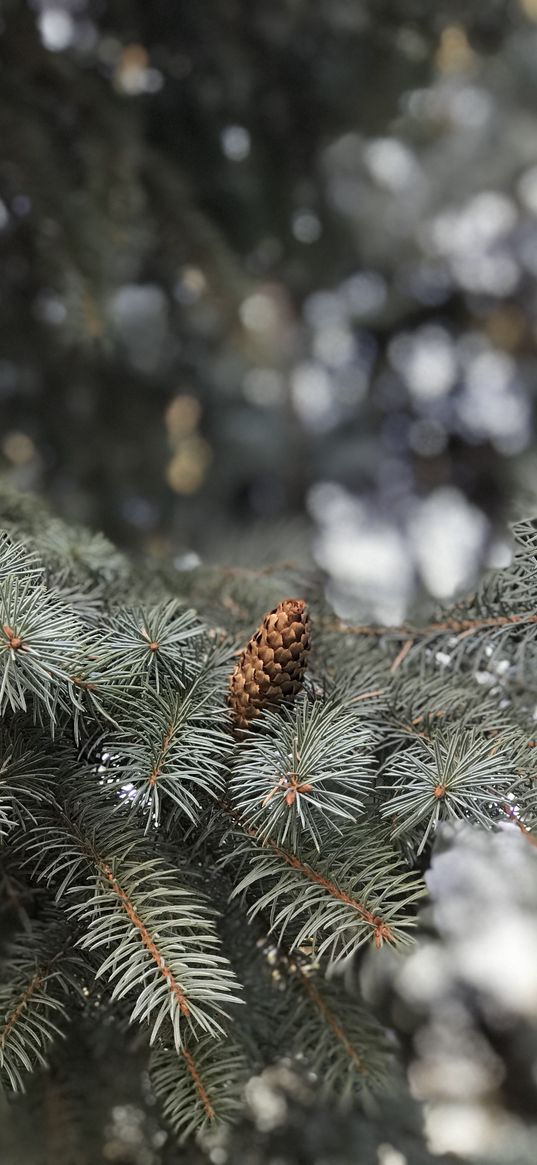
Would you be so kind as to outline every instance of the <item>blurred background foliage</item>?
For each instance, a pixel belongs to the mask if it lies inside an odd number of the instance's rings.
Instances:
[[[229,562],[315,558],[340,613],[396,621],[424,592],[442,599],[469,585],[479,570],[508,556],[507,518],[531,510],[537,490],[532,424],[536,377],[537,173],[537,0],[390,0],[176,0],[3,0],[0,30],[0,378],[2,470],[15,485],[43,492],[61,514],[101,528],[123,546],[173,559],[182,568],[206,558]]]

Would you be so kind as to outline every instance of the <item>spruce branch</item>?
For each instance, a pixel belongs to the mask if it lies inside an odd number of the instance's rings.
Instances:
[[[84,931],[78,946],[92,953],[109,948],[96,973],[112,985],[112,999],[134,998],[130,1020],[150,1025],[152,1043],[165,1022],[171,1023],[176,1048],[182,1047],[185,1029],[219,1038],[223,1032],[222,1020],[230,1004],[238,1001],[235,978],[226,959],[220,954],[213,912],[198,893],[179,883],[176,871],[145,851],[137,829],[126,823],[124,814],[114,813],[108,802],[109,821],[90,805],[78,814],[68,807],[57,824],[50,819],[28,833],[26,849],[35,876],[55,888],[57,902],[69,894],[68,914],[77,920]]]
[[[231,655],[230,645],[216,646],[213,637],[200,625],[193,622],[193,614],[186,611],[175,629],[173,619],[165,633],[171,637],[164,667],[154,659],[161,649],[154,651],[140,629],[137,642],[132,642],[125,634],[120,612],[114,612],[106,626],[88,632],[81,645],[81,652],[68,677],[68,691],[74,712],[73,725],[76,740],[80,741],[85,733],[94,733],[97,726],[102,727],[104,739],[111,726],[119,731],[118,738],[111,737],[108,751],[115,753],[125,744],[153,749],[155,741],[147,739],[153,719],[161,725],[163,716],[169,721],[176,715],[170,710],[176,698],[183,693],[185,718],[191,723],[204,724],[204,717],[215,717],[223,724],[228,718],[225,708],[225,688]],[[154,609],[167,626],[178,605],[174,602]],[[140,700],[150,706],[142,724],[138,712]],[[131,629],[132,611],[128,610],[126,620]]]
[[[70,670],[80,650],[84,637],[84,627],[74,613],[43,586],[30,579],[22,581],[15,575],[8,575],[0,584],[0,711],[27,709],[30,695],[42,704],[53,723],[55,719],[58,701],[65,708],[65,692]]]
[[[375,1091],[387,1086],[394,1053],[383,1029],[355,999],[344,996],[342,990],[311,969],[297,963],[294,970],[291,963],[289,980],[295,1004],[281,1033],[282,1041],[290,1040],[291,1049],[304,1060],[318,1075],[325,1095],[336,1097],[340,1104],[345,1105],[364,1088]]]
[[[377,1090],[386,1086],[393,1068],[394,1052],[382,1027],[353,996],[347,995],[340,981],[327,978],[322,967],[312,956],[312,945],[307,943],[292,952],[282,944],[276,945],[266,933],[251,945],[249,954],[244,950],[243,959],[248,965],[239,967],[249,1005],[247,1020],[254,1000],[254,1022],[264,1048],[269,1048],[269,1059],[275,1059],[284,1047],[316,1075],[325,1093],[344,1103],[364,1089]],[[259,1031],[260,1012],[264,1019],[266,1030]],[[244,1015],[242,1011],[236,1021],[242,1025]]]
[[[306,700],[293,709],[285,709],[279,714],[269,711],[251,728],[249,737],[237,751],[230,786],[231,803],[243,822],[254,828],[261,840],[268,837],[294,847],[302,834],[309,834],[318,850],[322,841],[319,825],[331,823],[338,832],[338,821],[354,821],[364,808],[362,796],[371,788],[374,765],[373,738],[365,723],[353,708],[347,709],[333,698],[323,702]]]
[[[114,669],[110,666],[106,667],[101,658],[101,664],[99,668],[97,644],[89,635],[86,641],[83,654],[77,659],[67,679],[67,690],[70,702],[70,710],[68,716],[62,715],[63,707],[57,715],[63,726],[71,728],[75,743],[80,746],[87,736],[95,733],[104,724],[117,727],[117,716],[127,709],[133,696],[134,685],[130,686],[124,675],[123,667],[118,666]]]
[[[145,730],[138,741],[117,742],[121,757],[112,770],[120,773],[119,784],[126,790],[133,789],[132,804],[147,811],[147,828],[161,820],[161,799],[168,797],[181,812],[193,821],[198,821],[201,803],[194,790],[216,797],[223,789],[225,767],[221,757],[229,741],[223,730],[217,726],[203,725],[204,717],[197,706],[194,691],[184,698],[169,696],[151,702],[158,718],[152,718],[143,726]]]
[[[35,582],[43,576],[44,568],[36,552],[28,547],[25,543],[14,540],[6,531],[0,531],[0,580],[4,580],[11,575],[17,575],[22,581],[31,579]]]
[[[484,658],[488,660],[499,652],[513,651],[521,665],[528,650],[535,652],[537,637],[537,616],[535,612],[534,591],[536,578],[537,532],[533,521],[523,521],[512,526],[515,549],[512,561],[508,567],[490,573],[475,594],[440,613],[438,618],[422,626],[408,623],[398,627],[366,625],[350,626],[339,620],[335,623],[329,622],[325,630],[339,631],[345,637],[368,637],[380,641],[386,646],[399,645],[391,666],[393,671],[419,661],[425,652],[443,651],[454,667],[467,666],[472,656],[475,669]]]
[[[54,577],[47,575],[47,581],[49,586],[60,600],[73,610],[88,628],[96,628],[102,624],[104,616],[107,610],[108,596],[105,587],[91,580],[73,581],[70,576],[60,573]]]
[[[393,683],[386,699],[386,717],[382,725],[382,744],[398,748],[404,746],[410,738],[430,739],[439,727],[483,730],[483,724],[490,735],[507,730],[513,733],[515,727],[511,706],[499,705],[504,692],[500,682],[492,673],[485,676],[487,683],[480,683],[475,676],[458,673],[447,682],[444,674],[433,667],[426,672],[404,674]]]
[[[81,979],[97,972],[99,1004],[90,1014],[113,1017],[118,1031],[132,1021],[140,1024],[139,1042],[151,1041],[155,1086],[179,1135],[233,1115],[239,1099],[235,1080],[247,1063],[227,1020],[238,999],[236,971],[241,972],[247,1004],[233,1020],[251,1062],[261,1065],[284,1048],[301,1056],[330,1093],[349,1098],[393,1075],[388,1043],[364,1008],[346,997],[340,980],[324,978],[325,963],[339,964],[362,946],[401,945],[411,940],[417,902],[425,892],[422,854],[440,819],[461,818],[490,827],[510,817],[532,847],[537,763],[534,722],[536,536],[533,528],[521,536],[513,565],[416,634],[410,626],[369,636],[328,629],[323,606],[310,596],[316,634],[306,688],[293,707],[266,708],[237,743],[231,735],[227,691],[233,649],[221,627],[206,626],[159,581],[144,600],[146,581],[130,575],[121,559],[106,570],[106,549],[78,531],[71,541],[60,523],[48,538],[38,521],[22,513],[29,535],[30,557],[9,538],[0,541],[0,590],[10,611],[4,620],[4,724],[0,737],[0,831],[6,834],[5,922],[35,927],[31,916],[55,898],[77,937]],[[41,982],[40,944],[32,937],[34,959],[11,1001],[7,1046],[45,992],[55,996],[55,980]],[[241,619],[260,604],[252,575],[219,597],[221,607],[238,602]],[[261,956],[254,936],[267,931],[288,945],[273,967]],[[58,982],[59,1010],[44,1012],[59,1029],[77,1008],[72,985],[63,995]],[[25,1061],[11,1057],[21,1076],[40,1061],[30,1034]],[[29,910],[13,909],[9,876],[12,867]],[[201,571],[195,605],[204,606]],[[45,1057],[53,1031],[36,1048]],[[214,571],[210,579],[211,601],[216,602]],[[243,902],[254,926],[245,929]],[[42,550],[44,575],[33,552]]]
[[[200,639],[205,636],[205,629],[193,610],[183,608],[177,599],[171,599],[158,605],[120,610],[114,613],[105,634],[105,649],[109,662],[121,661],[125,674],[132,678],[140,676],[146,682],[154,683],[157,693],[165,681],[183,686],[192,680],[198,669]]]
[[[230,1038],[218,1043],[207,1037],[203,1037],[191,1047],[189,1043],[179,1051],[168,1048],[158,1048],[153,1051],[149,1067],[151,1084],[167,1121],[183,1142],[190,1134],[216,1124],[232,1121],[240,1111],[242,1087],[247,1079],[247,1063],[242,1049]]]
[[[449,616],[442,620],[431,622],[423,626],[406,624],[398,627],[369,625],[357,626],[348,625],[341,621],[335,625],[335,629],[345,634],[367,636],[408,641],[405,656],[416,641],[432,640],[447,633],[457,637],[476,631],[510,628],[514,625],[531,625],[537,623],[537,614],[531,611],[525,611],[491,616],[468,618]]]
[[[114,612],[106,624],[86,634],[80,655],[72,667],[68,680],[69,695],[75,710],[74,721],[75,738],[79,740],[87,726],[92,726],[96,720],[117,726],[132,720],[132,709],[140,699],[149,699],[153,691],[165,693],[171,689],[183,691],[197,682],[200,708],[204,706],[209,694],[199,692],[202,676],[211,675],[212,694],[217,689],[224,658],[217,659],[214,647],[192,611],[182,611],[176,599],[146,610],[140,608]]]
[[[208,658],[199,665],[190,683],[160,692],[149,690],[144,694],[145,715],[143,721],[131,711],[123,719],[123,727],[118,733],[105,736],[102,747],[113,758],[107,774],[131,801],[134,808],[139,808],[146,813],[146,824],[148,829],[161,821],[163,800],[169,799],[171,808],[195,822],[199,820],[203,796],[218,797],[224,791],[226,767],[232,744],[228,729],[229,715],[225,703],[225,689],[223,679],[229,656],[228,650],[211,649]]]
[[[14,1091],[24,1091],[24,1077],[38,1065],[45,1065],[48,1052],[56,1039],[62,1037],[64,1028],[69,1020],[71,996],[80,989],[81,959],[73,949],[73,935],[55,913],[42,922],[33,922],[30,930],[18,936],[11,944],[3,967],[0,985],[0,1013],[2,1020],[0,1031],[0,1078]]]
[[[474,730],[465,731],[460,729],[449,733],[437,730],[433,740],[421,739],[390,757],[383,772],[391,779],[391,788],[395,790],[381,808],[381,814],[394,820],[393,837],[415,832],[419,835],[418,854],[422,852],[431,834],[442,820],[468,818],[486,826],[498,819],[507,792],[516,782],[522,747],[518,733],[489,738]]]
[[[317,957],[327,956],[338,962],[371,940],[378,949],[385,942],[396,944],[412,941],[408,932],[417,924],[410,908],[425,892],[419,876],[404,868],[400,856],[391,845],[387,831],[362,825],[342,826],[341,835],[331,832],[319,851],[305,840],[294,851],[279,844],[271,838],[260,838],[257,830],[241,822],[237,813],[232,817],[242,831],[242,842],[238,831],[234,857],[243,859],[250,866],[234,889],[232,896],[244,896],[255,887],[255,898],[248,907],[249,916],[254,917],[261,911],[269,911],[271,931],[278,935],[278,942],[288,930],[291,938],[290,951],[308,941],[314,941]]]
[[[55,768],[37,733],[20,717],[10,724],[5,721],[0,725],[0,843],[7,833],[17,825],[35,822],[33,809],[53,800],[52,790]]]
[[[131,576],[131,568],[127,558],[100,532],[96,532],[79,525],[67,523],[48,514],[46,521],[38,521],[32,528],[32,539],[41,557],[47,564],[50,585],[65,583],[90,582],[94,584],[107,585],[120,582],[125,594],[125,586]]]

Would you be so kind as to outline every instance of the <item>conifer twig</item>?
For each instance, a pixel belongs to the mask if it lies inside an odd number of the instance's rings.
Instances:
[[[197,1091],[202,1103],[208,1120],[212,1123],[216,1118],[216,1113],[205,1086],[199,1070],[192,1054],[188,1049],[183,1048],[181,1053],[185,1061]]]
[[[421,639],[437,633],[450,632],[460,635],[479,630],[512,625],[537,624],[537,614],[529,613],[513,614],[482,618],[468,619],[459,619],[449,618],[443,621],[433,622],[420,627],[404,624],[399,626],[381,625],[362,625],[354,626],[339,620],[325,627],[329,631],[336,631],[347,634],[410,640]]]
[[[323,997],[316,985],[300,966],[296,971],[307,994],[321,1015],[324,1021],[329,1025],[337,1039],[361,1076],[366,1076],[370,1073],[367,1064],[354,1047],[334,1012]]]

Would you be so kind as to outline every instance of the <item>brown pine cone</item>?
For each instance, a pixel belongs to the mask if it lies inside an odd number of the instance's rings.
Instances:
[[[301,689],[310,645],[310,621],[305,600],[288,598],[267,614],[242,653],[230,680],[229,703],[232,709],[234,728],[239,731],[246,729],[252,719],[259,715],[264,708],[291,701]]]

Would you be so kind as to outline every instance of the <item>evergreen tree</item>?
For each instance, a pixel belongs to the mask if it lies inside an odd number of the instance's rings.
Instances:
[[[308,1087],[321,1102],[360,1111],[364,1153],[379,1143],[367,1113],[389,1113],[406,1094],[393,1029],[409,1039],[399,1010],[377,1018],[366,991],[360,998],[347,982],[363,964],[378,990],[391,951],[398,967],[411,965],[427,881],[434,899],[440,882],[428,873],[436,835],[448,826],[477,840],[493,869],[497,834],[516,835],[534,872],[536,838],[534,721],[536,636],[537,526],[529,520],[514,527],[515,552],[510,567],[487,578],[477,593],[424,624],[394,628],[345,625],[330,612],[317,581],[285,567],[263,572],[206,568],[184,573],[132,564],[101,536],[67,527],[28,498],[7,494],[2,498],[3,534],[0,550],[2,764],[0,791],[2,950],[0,1062],[5,1089],[16,1096],[27,1088],[34,1111],[68,1092],[62,1113],[83,1109],[89,1140],[97,1134],[84,1082],[90,1071],[106,1090],[107,1072],[117,1063],[129,1104],[137,1099],[136,1073],[144,1066],[173,1138],[169,1144],[239,1117],[246,1080],[284,1055],[310,1073]],[[289,595],[308,602],[313,642],[301,691],[279,702],[268,688],[249,723],[234,732],[228,694],[230,677],[262,615]],[[54,1160],[79,1161],[66,1133]],[[256,700],[264,677],[255,677]]]

